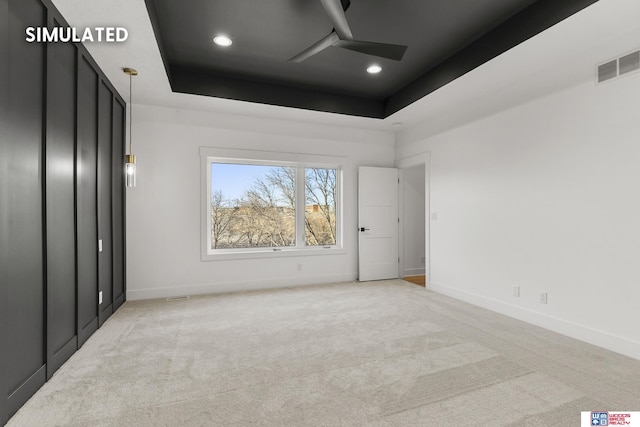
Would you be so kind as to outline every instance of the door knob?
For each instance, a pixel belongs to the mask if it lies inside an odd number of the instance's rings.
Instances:
[[[371,229],[363,227],[362,227],[358,230],[361,232],[369,231]]]

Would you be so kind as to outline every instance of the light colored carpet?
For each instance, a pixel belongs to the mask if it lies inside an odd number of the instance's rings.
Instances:
[[[580,426],[580,410],[640,410],[640,362],[452,299],[399,280],[341,284],[193,297],[187,300],[127,302],[9,422],[8,426],[439,426],[511,425],[516,426]]]

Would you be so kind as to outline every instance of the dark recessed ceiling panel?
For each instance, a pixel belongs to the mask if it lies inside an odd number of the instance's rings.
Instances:
[[[289,60],[332,33],[335,23],[324,7],[332,0],[145,0],[173,91],[194,94],[367,117],[384,118],[472,70],[480,65],[597,1],[596,0],[341,0],[340,4],[354,40],[408,46],[401,60],[387,59],[338,47],[336,43],[299,62]],[[230,37],[234,44],[225,48],[215,45],[212,38],[220,33]],[[381,65],[382,73],[368,74],[365,69],[372,64]]]

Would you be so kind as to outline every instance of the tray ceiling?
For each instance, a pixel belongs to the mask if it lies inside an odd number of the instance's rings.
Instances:
[[[288,60],[330,33],[333,25],[320,0],[181,0],[145,0],[172,90],[178,92],[366,117],[383,118],[390,115],[593,3],[598,0],[393,0],[343,0],[343,5],[348,5],[345,15],[356,40],[403,45],[409,46],[402,60],[395,61],[332,46],[299,63]],[[226,48],[215,45],[212,38],[220,34],[228,35],[234,43]],[[367,66],[379,64],[383,71],[374,75],[366,73]]]

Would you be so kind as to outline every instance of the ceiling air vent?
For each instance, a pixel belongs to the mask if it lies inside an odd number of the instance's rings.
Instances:
[[[614,60],[598,66],[598,83],[617,77],[617,60]]]
[[[640,51],[637,51],[630,54],[623,56],[619,58],[619,74],[622,75],[632,71],[639,70],[640,68]]]
[[[640,70],[640,51],[635,51],[608,62],[602,64],[597,67],[598,77],[598,83],[600,83],[634,71]]]

